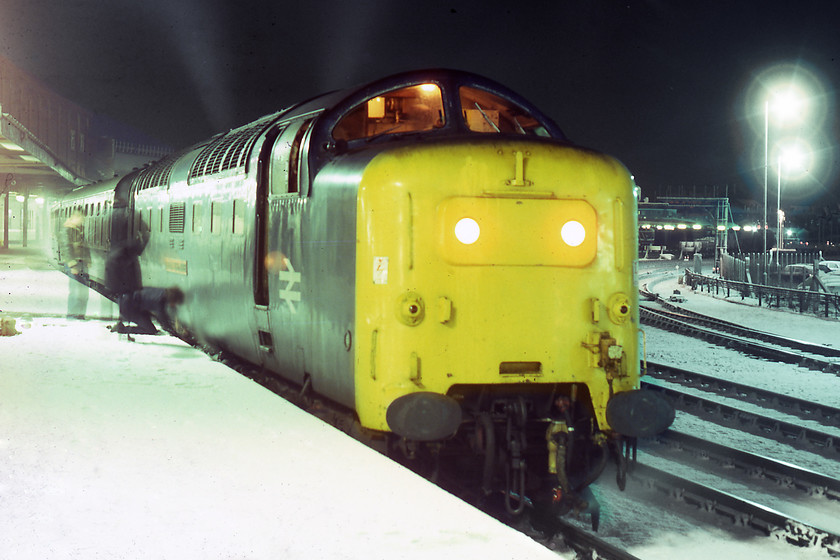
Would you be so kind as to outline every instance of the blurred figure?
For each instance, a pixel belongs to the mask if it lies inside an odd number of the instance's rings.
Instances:
[[[118,303],[124,295],[130,294],[142,288],[141,269],[139,258],[149,240],[149,234],[146,228],[141,227],[139,233],[133,237],[129,237],[125,205],[115,202],[112,214],[112,230],[111,243],[106,260],[104,279],[109,298]],[[129,320],[121,316],[118,323],[110,329],[118,331],[122,322]]]
[[[119,308],[122,321],[112,328],[113,332],[132,334],[157,334],[158,332],[152,321],[152,313],[157,318],[163,328],[172,330],[175,308],[184,302],[184,293],[177,287],[170,288],[142,288],[131,293],[122,295],[119,299]],[[134,322],[136,326],[128,326],[122,322]]]
[[[67,318],[84,319],[89,295],[87,283],[88,265],[90,261],[90,254],[84,239],[84,217],[80,212],[76,211],[63,223],[61,251],[65,266],[65,272],[70,277],[69,288]]]

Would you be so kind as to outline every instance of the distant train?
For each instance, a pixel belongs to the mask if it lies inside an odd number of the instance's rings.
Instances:
[[[195,341],[223,349],[352,410],[362,428],[393,439],[411,453],[458,449],[461,458],[474,458],[482,489],[503,494],[511,512],[521,512],[527,503],[547,505],[560,513],[574,506],[577,494],[600,474],[612,449],[619,458],[623,441],[663,430],[674,418],[668,403],[639,390],[636,209],[630,174],[618,161],[595,151],[572,146],[555,123],[519,95],[483,77],[448,69],[402,73],[360,87],[317,97],[218,136],[119,179],[74,190],[53,206],[54,233],[74,211],[84,215],[90,284],[108,295],[104,272],[110,248],[142,235],[147,241],[139,259],[144,287],[179,286],[187,298],[176,319]]]

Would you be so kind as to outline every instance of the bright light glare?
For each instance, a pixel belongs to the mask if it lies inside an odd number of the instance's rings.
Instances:
[[[436,91],[437,87],[435,84],[421,84],[420,87],[422,91],[429,93]]]
[[[585,229],[581,223],[576,221],[569,221],[564,224],[561,229],[561,237],[566,244],[572,247],[576,247],[580,245],[584,242],[586,234]]]
[[[799,86],[791,83],[773,90],[770,95],[769,104],[770,114],[776,124],[789,125],[800,123],[804,120],[808,112],[808,94]]]
[[[480,228],[478,223],[474,219],[468,218],[463,218],[456,223],[454,230],[456,238],[462,243],[468,245],[475,243],[478,239],[480,235]]]
[[[781,167],[776,169],[777,173],[781,172],[783,180],[788,181],[797,181],[803,179],[812,170],[815,163],[815,153],[810,144],[801,138],[797,138],[792,140],[788,140],[781,143],[773,150],[773,163]]]

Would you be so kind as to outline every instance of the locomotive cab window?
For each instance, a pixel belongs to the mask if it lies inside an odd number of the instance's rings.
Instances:
[[[464,121],[470,131],[481,133],[497,133],[550,136],[543,125],[526,111],[513,103],[490,92],[470,87],[460,87],[460,102]]]
[[[445,124],[441,90],[436,84],[421,84],[391,91],[372,98],[361,104],[344,116],[333,129],[333,139],[349,141],[391,134],[426,131],[441,127]]]
[[[301,190],[300,184],[301,178],[300,174],[301,170],[306,164],[301,148],[304,143],[304,137],[311,126],[313,119],[308,119],[304,121],[296,121],[289,123],[279,135],[272,149],[269,175],[270,191],[272,195],[299,195]]]

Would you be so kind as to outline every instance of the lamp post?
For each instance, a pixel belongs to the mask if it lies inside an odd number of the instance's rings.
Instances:
[[[784,214],[781,208],[781,195],[782,175],[786,170],[789,174],[802,169],[806,160],[810,159],[812,154],[810,146],[805,142],[800,140],[789,144],[783,149],[779,150],[778,162],[777,213],[777,225],[778,229],[777,236],[778,241],[777,246],[780,250],[784,248],[784,236],[783,232]]]
[[[766,276],[767,256],[767,217],[768,189],[769,147],[769,100],[765,100],[765,107],[764,151],[765,153],[764,170],[764,208],[762,221],[763,241],[763,255],[765,271]]]
[[[796,120],[803,108],[801,95],[793,83],[779,87],[769,92],[765,100],[764,123],[764,204],[763,231],[763,249],[766,266],[770,266],[767,259],[768,197],[769,143],[769,123],[771,108],[771,99],[773,103],[773,112],[782,120]],[[779,184],[778,189],[779,193],[777,209],[777,214],[780,209],[781,165],[781,154],[779,160]],[[778,242],[776,247],[781,249],[782,242]]]
[[[778,172],[777,208],[777,247],[780,252],[784,247],[784,241],[782,233],[782,226],[783,220],[781,206],[781,192],[782,174],[783,170],[782,165],[782,154],[779,155]],[[780,253],[778,257],[781,257]]]

